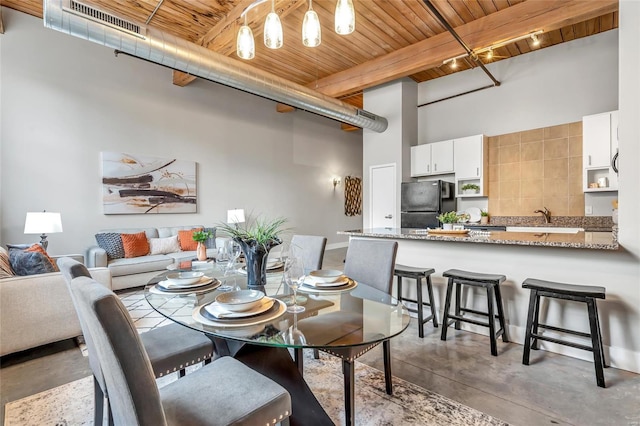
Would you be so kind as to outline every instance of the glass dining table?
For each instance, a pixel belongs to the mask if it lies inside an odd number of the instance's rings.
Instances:
[[[198,270],[204,272],[205,276],[199,284],[186,288],[176,288],[166,284],[168,271],[152,278],[145,288],[145,297],[152,308],[168,319],[189,328],[203,332],[213,340],[218,355],[242,356],[242,348],[277,349],[292,361],[287,349],[294,349],[294,367],[302,378],[303,368],[302,350],[306,348],[339,352],[340,349],[366,347],[387,341],[405,330],[409,324],[410,318],[405,308],[388,294],[361,283],[350,280],[348,284],[340,287],[316,287],[303,285],[298,290],[297,303],[305,307],[302,313],[287,313],[287,306],[293,297],[282,282],[282,270],[267,271],[267,285],[262,289],[266,294],[268,303],[253,315],[225,315],[216,310],[215,298],[224,291],[219,288],[247,289],[246,278],[240,265],[229,276],[214,267]],[[342,358],[345,389],[345,421],[347,425],[355,424],[354,395],[354,360]],[[291,378],[274,377],[268,366],[262,365],[262,373],[283,384]],[[294,411],[296,411],[296,396],[291,391]],[[280,365],[284,361],[281,356],[275,358]],[[191,270],[188,266],[179,270]]]

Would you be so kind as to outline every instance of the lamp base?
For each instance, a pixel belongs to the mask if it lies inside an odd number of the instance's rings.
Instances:
[[[41,239],[40,244],[43,248],[46,252],[47,251],[48,245],[47,235],[43,233],[44,234],[40,235]]]

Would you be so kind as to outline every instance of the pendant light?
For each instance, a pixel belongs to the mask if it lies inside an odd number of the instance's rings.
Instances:
[[[321,43],[321,28],[318,16],[316,12],[312,8],[312,0],[309,0],[309,8],[304,17],[302,28],[302,41],[304,46],[309,47],[318,47]]]
[[[274,7],[275,0],[272,0],[272,8],[271,12],[267,15],[264,26],[264,43],[267,48],[274,49],[278,49],[282,47],[283,43],[283,31],[281,23],[279,17],[275,11],[275,5]]]
[[[345,35],[349,34],[353,32],[355,28],[355,12],[352,0],[338,0],[336,5],[335,16],[335,32],[341,35]]]
[[[255,48],[254,37],[251,28],[247,24],[247,19],[245,14],[244,19],[244,25],[242,25],[238,33],[237,40],[237,56],[242,59],[249,60],[255,58]]]

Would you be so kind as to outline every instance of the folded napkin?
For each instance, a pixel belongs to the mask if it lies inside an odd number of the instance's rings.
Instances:
[[[241,318],[259,314],[265,312],[271,308],[276,300],[272,298],[264,296],[259,305],[249,310],[240,312],[233,312],[226,309],[216,301],[204,306],[208,313],[219,319],[224,319]]]

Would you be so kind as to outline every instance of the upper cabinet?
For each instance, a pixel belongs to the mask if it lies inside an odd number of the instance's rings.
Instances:
[[[452,173],[454,172],[454,140],[445,141],[419,145],[411,147],[411,176],[414,177]]]
[[[459,197],[487,196],[488,178],[487,164],[488,158],[488,144],[483,135],[474,135],[469,137],[454,139],[454,164],[456,187],[456,195]],[[461,189],[466,186],[474,188],[465,190]]]
[[[618,141],[618,111],[612,111],[583,117],[583,188],[585,192],[617,191],[618,187],[617,165]]]

